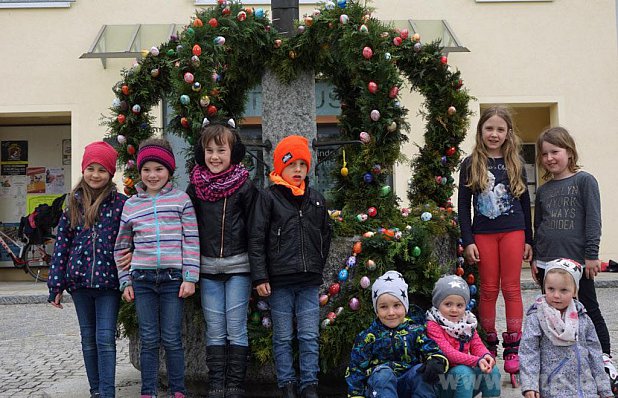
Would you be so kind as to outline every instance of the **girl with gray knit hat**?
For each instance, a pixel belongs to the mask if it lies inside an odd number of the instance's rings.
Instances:
[[[432,307],[427,313],[427,335],[436,342],[449,361],[451,367],[446,376],[438,385],[439,396],[444,398],[453,396],[471,398],[481,393],[483,397],[500,397],[500,374],[494,359],[481,340],[476,330],[477,326],[477,320],[474,314],[466,308],[471,299],[468,285],[461,277],[454,275],[448,275],[441,278],[437,281],[433,290]]]

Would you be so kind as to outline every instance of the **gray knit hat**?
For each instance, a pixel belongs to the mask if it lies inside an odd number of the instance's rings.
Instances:
[[[375,281],[372,286],[372,299],[375,313],[377,313],[377,299],[383,294],[387,293],[399,299],[403,304],[407,313],[409,308],[408,293],[408,286],[401,273],[392,270],[387,272]]]
[[[470,292],[467,284],[460,276],[454,275],[442,276],[436,283],[432,293],[432,303],[435,308],[438,308],[442,302],[447,296],[456,295],[463,297],[467,306],[470,301]]]
[[[574,280],[577,291],[579,291],[579,282],[582,276],[582,267],[579,263],[575,261],[570,259],[561,258],[559,259],[553,260],[546,263],[545,270],[545,277],[551,269],[561,269],[568,272],[572,276]]]

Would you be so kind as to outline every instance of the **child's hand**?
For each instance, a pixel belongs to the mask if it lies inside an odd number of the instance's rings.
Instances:
[[[490,355],[486,355],[480,359],[478,363],[478,365],[480,369],[483,373],[489,373],[492,371],[493,365],[491,362],[493,359]]]
[[[61,309],[63,309],[63,305],[61,303],[63,294],[61,293],[60,293],[56,295],[52,301],[50,301],[50,304],[54,307]]]
[[[118,269],[122,271],[126,271],[130,269],[132,258],[132,252],[128,247],[123,253],[122,257],[116,262],[116,265]]]
[[[593,260],[585,259],[585,274],[588,279],[592,280],[600,272],[601,268],[601,261],[597,259]]]
[[[419,373],[421,373],[424,381],[429,384],[434,384],[439,380],[439,376],[445,373],[446,368],[447,364],[446,365],[445,359],[438,357],[430,357],[419,369]]]
[[[541,281],[539,281],[537,276],[538,274],[538,270],[536,260],[535,260],[530,263],[532,277],[535,282],[536,283],[540,285],[541,283]]]
[[[132,286],[126,286],[123,292],[122,297],[123,301],[129,303],[133,301],[135,297],[134,294],[134,290]]]
[[[257,293],[258,291],[259,296],[264,297],[270,296],[271,292],[271,288],[269,283],[268,282],[264,282],[256,287]]]
[[[480,261],[480,257],[478,249],[476,245],[476,244],[473,243],[465,247],[464,254],[464,256],[466,260],[469,264],[473,264]]]
[[[528,262],[532,261],[533,254],[533,250],[531,245],[526,243],[524,248],[523,261]]]
[[[179,291],[178,297],[182,298],[186,298],[193,295],[195,292],[195,283],[191,282],[186,282],[186,281],[181,284]]]
[[[536,391],[530,390],[524,392],[524,397],[527,398],[540,398],[540,393]]]

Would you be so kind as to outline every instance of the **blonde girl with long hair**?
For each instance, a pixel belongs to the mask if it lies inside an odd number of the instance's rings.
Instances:
[[[515,131],[512,117],[508,109],[500,106],[494,106],[483,110],[477,126],[475,146],[471,155],[464,160],[461,165],[458,196],[459,218],[465,260],[470,264],[478,263],[479,275],[481,280],[479,310],[480,322],[487,335],[486,340],[491,353],[496,356],[498,340],[495,322],[497,298],[500,288],[505,301],[507,331],[502,334],[504,351],[505,371],[514,375],[520,370],[517,353],[521,335],[523,311],[520,283],[522,261],[532,261],[532,240],[530,198],[527,190],[524,163],[520,155],[521,142]],[[472,219],[472,207],[474,207],[474,219]]]

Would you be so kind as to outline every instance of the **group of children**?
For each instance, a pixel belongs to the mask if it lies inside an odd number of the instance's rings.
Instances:
[[[482,112],[477,128],[475,149],[461,164],[458,200],[459,219],[466,263],[477,264],[482,285],[480,289],[479,320],[467,309],[471,296],[468,285],[461,277],[453,275],[442,277],[434,287],[431,308],[424,314],[407,302],[407,286],[400,273],[389,271],[373,283],[372,294],[377,320],[356,337],[346,378],[350,397],[472,397],[480,394],[484,397],[499,397],[501,389],[500,375],[496,366],[498,335],[496,328],[496,300],[501,289],[505,301],[507,330],[502,334],[504,366],[506,373],[520,374],[522,394],[526,397],[614,397],[617,373],[611,361],[609,335],[597,301],[593,279],[601,269],[598,254],[601,230],[599,189],[594,176],[580,170],[574,139],[563,127],[548,128],[537,140],[537,163],[547,181],[536,193],[534,227],[531,221],[531,208],[523,161],[520,157],[520,141],[515,133],[511,115],[505,107],[491,107]],[[523,306],[520,285],[521,261],[531,262],[532,276],[541,286],[542,293],[528,310],[523,334]],[[478,325],[484,330],[487,346],[481,341],[477,329]]]
[[[247,309],[252,287],[269,302],[273,324],[273,351],[278,384],[284,397],[318,398],[319,308],[318,291],[330,245],[331,229],[323,195],[307,186],[311,155],[306,138],[288,135],[275,147],[270,188],[257,190],[241,162],[246,152],[238,133],[231,124],[213,123],[205,127],[195,149],[195,164],[186,193],[171,186],[176,162],[169,142],[158,138],[141,142],[136,161],[141,180],[136,186],[137,194],[128,199],[117,191],[112,181],[118,153],[108,144],[99,141],[86,146],[82,162],[82,178],[72,191],[57,231],[57,240],[49,277],[50,303],[60,309],[64,290],[72,295],[80,327],[84,360],[92,397],[115,397],[115,331],[120,299],[135,303],[140,335],[141,397],[157,397],[160,342],[165,349],[170,395],[175,398],[185,397],[184,354],[181,340],[183,299],[193,295],[199,282],[206,333],[209,398],[244,398],[244,382],[248,360]],[[508,110],[495,106],[484,111],[478,123],[475,149],[462,163],[459,188],[459,218],[466,262],[477,263],[481,280],[479,320],[468,309],[470,293],[467,283],[457,275],[445,276],[436,283],[431,307],[426,313],[408,302],[408,287],[401,274],[390,270],[375,281],[371,290],[377,320],[356,338],[346,378],[350,397],[461,397],[500,396],[500,374],[496,366],[498,335],[495,324],[497,295],[501,288],[505,300],[507,329],[502,335],[506,373],[521,373],[522,391],[526,397],[614,395],[604,369],[617,378],[610,357],[609,334],[596,299],[593,278],[599,270],[600,200],[595,178],[579,169],[576,147],[567,130],[553,127],[542,133],[537,142],[538,162],[550,180],[537,191],[533,240],[530,205],[523,162],[519,156],[520,145]],[[543,285],[543,293],[530,308],[522,337],[523,311],[520,286],[521,261],[531,261],[533,277]],[[293,336],[298,339],[300,378],[294,373]],[[478,325],[485,331],[486,347],[479,337]]]
[[[129,198],[117,192],[112,178],[116,170],[117,152],[106,142],[95,142],[86,147],[82,162],[82,178],[71,193],[68,205],[59,223],[56,244],[48,282],[51,304],[61,309],[63,291],[69,291],[75,304],[82,338],[82,350],[92,397],[115,397],[116,325],[120,301],[134,302],[138,319],[140,343],[141,397],[157,397],[160,343],[165,349],[170,397],[185,397],[184,368],[185,362],[181,336],[184,299],[194,294],[198,282],[206,327],[206,346],[209,375],[209,398],[237,398],[245,396],[244,383],[248,360],[247,312],[252,285],[262,297],[268,297],[273,321],[273,347],[278,383],[287,397],[317,398],[319,315],[318,289],[322,282],[322,271],[329,251],[331,230],[323,196],[308,186],[307,175],[311,162],[308,140],[299,136],[288,136],[279,143],[274,152],[274,169],[270,175],[273,186],[260,193],[251,181],[247,170],[241,163],[246,151],[232,122],[208,124],[203,130],[195,151],[195,163],[187,192],[173,188],[171,179],[177,164],[167,140],[154,138],[141,142],[137,155],[137,166],[141,180],[136,186],[137,194]],[[298,384],[293,365],[292,341],[296,333],[300,352],[300,380]]]

